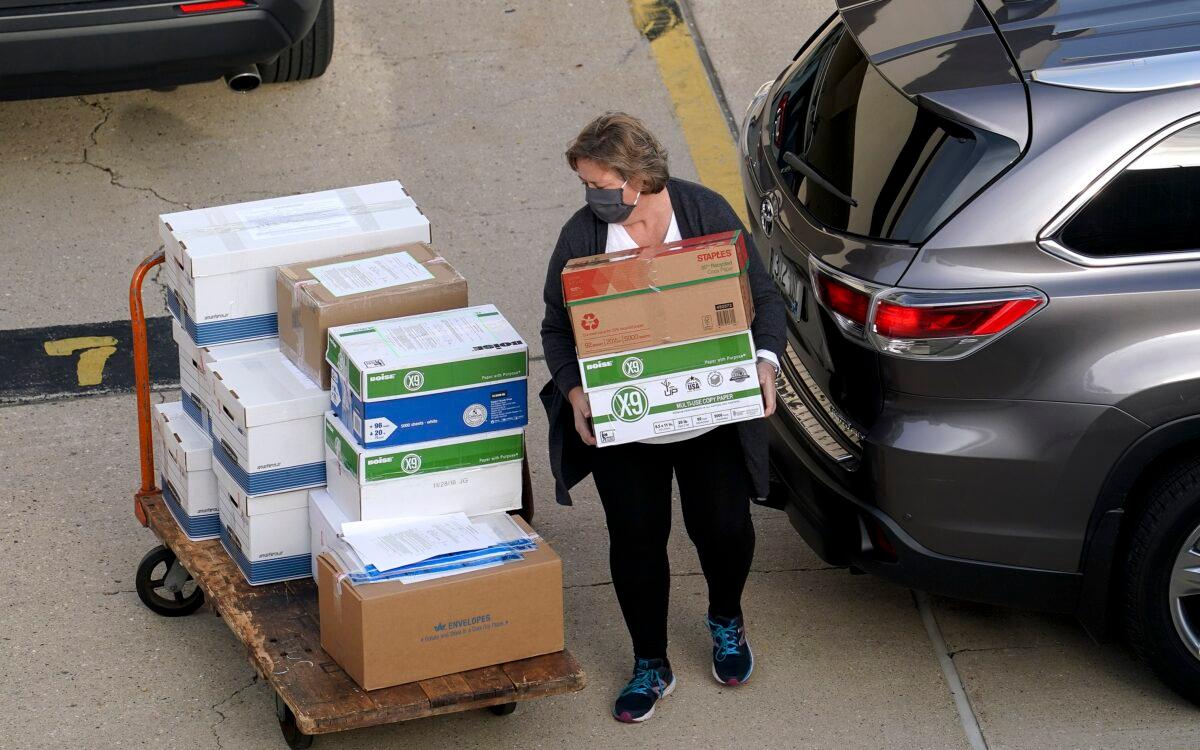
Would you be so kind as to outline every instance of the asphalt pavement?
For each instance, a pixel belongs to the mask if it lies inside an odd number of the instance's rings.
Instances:
[[[594,114],[618,108],[643,118],[669,149],[672,174],[695,180],[711,157],[692,159],[696,133],[682,120],[676,91],[664,83],[663,64],[625,2],[432,2],[356,0],[338,3],[335,59],[323,79],[235,95],[218,82],[180,88],[0,104],[0,365],[10,381],[0,399],[0,537],[5,559],[0,574],[0,748],[282,748],[271,697],[222,621],[206,609],[188,618],[162,619],[141,606],[131,585],[136,564],[157,541],[133,517],[132,495],[138,484],[134,402],[117,375],[128,363],[127,342],[106,340],[128,318],[127,289],[135,263],[159,247],[155,217],[162,212],[391,179],[401,179],[432,221],[434,243],[468,278],[473,303],[496,303],[531,342],[533,393],[546,379],[537,338],[543,269],[562,222],[582,204],[582,190],[561,156],[569,140]],[[1162,687],[1121,644],[1095,644],[1069,619],[924,598],[883,581],[829,567],[808,550],[780,511],[755,509],[758,548],[744,603],[758,661],[753,682],[734,690],[717,685],[709,673],[703,577],[678,517],[672,543],[671,656],[680,680],[677,691],[645,726],[612,722],[609,706],[632,665],[628,642],[609,580],[604,521],[590,481],[578,489],[572,509],[553,505],[542,413],[534,408],[529,433],[540,531],[563,557],[568,645],[590,677],[585,692],[523,704],[507,719],[474,712],[319,738],[319,747],[593,748],[731,746],[826,748],[1174,748],[1200,743],[1197,710]],[[759,83],[774,78],[832,7],[832,0],[727,2],[692,0],[682,5],[694,40],[716,76],[707,82],[738,118]],[[40,338],[80,340],[50,368],[62,387],[17,393],[13,380],[29,358],[49,355]],[[83,386],[75,352],[110,347],[97,384]],[[147,287],[148,314],[164,316],[161,287]],[[166,367],[156,399],[176,399]]]

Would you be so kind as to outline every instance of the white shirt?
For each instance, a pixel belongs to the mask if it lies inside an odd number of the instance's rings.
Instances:
[[[611,223],[607,225],[606,253],[616,252],[635,248],[639,246],[632,238],[623,225]],[[660,444],[671,443],[699,436],[710,431],[716,427],[707,427],[694,429],[670,435],[663,435],[645,439],[639,442],[650,444]],[[663,242],[668,243],[681,241],[682,237],[673,211],[670,224]],[[778,369],[778,359],[772,351],[760,349],[755,352],[757,357],[769,361]]]

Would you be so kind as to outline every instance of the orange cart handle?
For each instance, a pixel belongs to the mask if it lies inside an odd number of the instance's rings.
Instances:
[[[159,492],[155,482],[150,395],[150,379],[147,329],[142,297],[142,288],[145,278],[153,267],[164,262],[164,252],[160,250],[149,256],[137,266],[130,283],[129,296],[132,336],[133,365],[137,411],[141,480],[141,487],[135,498],[135,516],[144,527],[149,523],[142,504],[143,498]]]

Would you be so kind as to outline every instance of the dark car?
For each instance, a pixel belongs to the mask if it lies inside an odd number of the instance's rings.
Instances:
[[[763,85],[748,109],[741,136],[743,179],[752,232],[790,306],[789,346],[778,383],[783,407],[771,420],[774,498],[824,560],[870,571],[910,587],[959,598],[1074,614],[1097,636],[1118,623],[1161,678],[1191,700],[1200,702],[1200,91],[1200,3],[1177,0],[874,0],[838,0],[838,11],[811,38],[777,80]]]
[[[165,88],[224,77],[233,90],[252,90],[261,82],[297,81],[323,75],[332,55],[334,21],[333,0],[205,0],[179,3],[147,0],[0,0],[0,99],[71,95],[139,88]]]

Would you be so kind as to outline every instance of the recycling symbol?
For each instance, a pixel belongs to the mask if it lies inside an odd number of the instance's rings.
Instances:
[[[599,321],[596,315],[592,313],[587,313],[582,317],[581,324],[582,328],[589,331],[594,330],[599,326]]]

